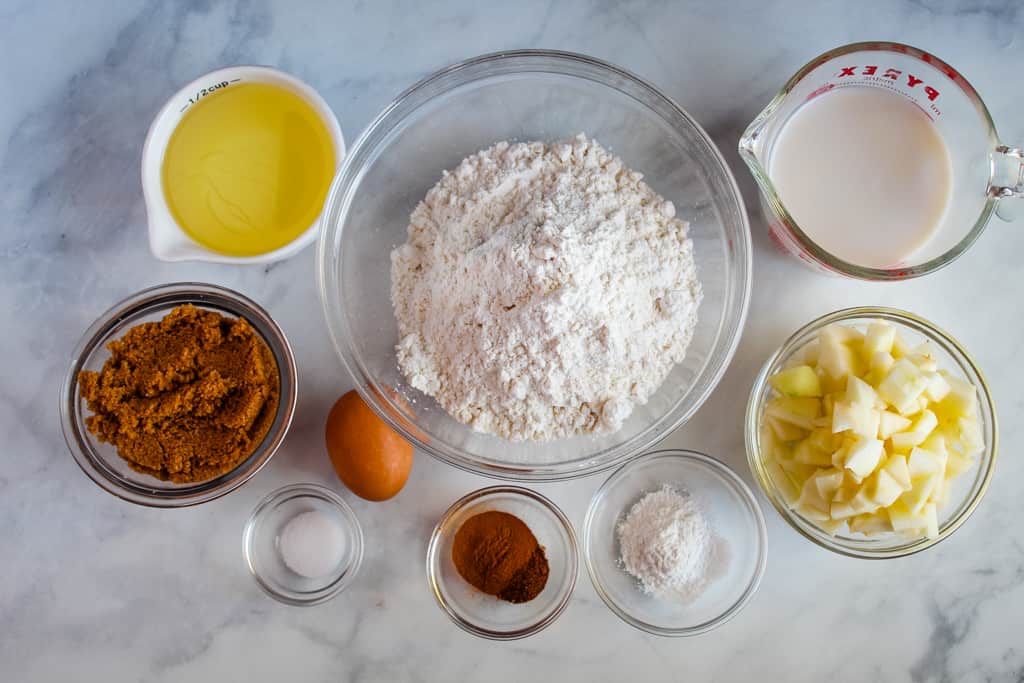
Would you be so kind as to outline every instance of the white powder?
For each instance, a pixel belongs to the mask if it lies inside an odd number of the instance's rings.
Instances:
[[[287,522],[278,539],[278,547],[285,565],[294,572],[304,577],[315,578],[327,575],[336,570],[341,563],[346,549],[344,532],[335,521],[325,514],[317,510],[312,510],[298,514]]]
[[[446,171],[411,215],[407,243],[392,251],[392,297],[400,333],[398,362],[410,385],[435,398],[453,417],[479,431],[514,439],[545,440],[583,433],[613,431],[657,390],[675,364],[682,361],[694,330],[701,294],[686,223],[676,218],[673,204],[654,193],[640,177],[596,142],[581,136],[557,144],[502,142],[465,159],[451,172]]]
[[[639,581],[641,589],[646,593],[688,602],[700,595],[711,577],[716,543],[711,527],[692,497],[680,495],[667,485],[660,490],[648,493],[632,507],[625,517],[617,526],[621,565]]]

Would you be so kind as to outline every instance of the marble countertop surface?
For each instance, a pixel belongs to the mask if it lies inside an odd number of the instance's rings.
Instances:
[[[741,131],[791,73],[819,52],[855,40],[893,39],[934,51],[962,71],[981,93],[1008,143],[1024,144],[1024,95],[1019,76],[1024,59],[1024,8],[1013,0],[839,2],[614,0],[594,3],[521,0],[514,2],[171,2],[132,0],[42,2],[6,0],[0,7],[0,315],[6,322],[0,340],[0,544],[0,681],[39,681],[700,680],[737,681],[1023,681],[1024,677],[1024,510],[1018,488],[1024,481],[1020,340],[1024,332],[1024,230],[995,221],[968,255],[931,277],[883,286],[820,277],[772,249],[750,177],[734,151]],[[748,480],[740,426],[749,386],[764,359],[793,329],[817,315],[849,305],[886,304],[911,309],[948,329],[970,349],[990,379],[1001,417],[1001,459],[984,503],[961,530],[931,551],[893,562],[857,562],[818,549],[792,531],[759,495],[768,522],[769,558],[761,589],[741,615],[714,632],[692,639],[661,639],[633,630],[605,608],[582,570],[573,600],[562,617],[542,634],[517,642],[491,643],[463,633],[438,609],[426,585],[423,561],[429,530],[452,500],[491,481],[455,470],[421,454],[405,491],[390,503],[370,504],[343,492],[363,523],[368,546],[357,583],[332,602],[308,609],[280,605],[261,594],[242,561],[240,535],[247,516],[261,496],[286,483],[312,480],[340,489],[321,441],[323,420],[334,398],[352,386],[327,340],[313,279],[314,249],[271,267],[156,262],[148,251],[138,165],[146,127],[165,99],[182,84],[215,67],[240,63],[274,64],[312,83],[335,109],[349,142],[393,96],[433,70],[478,53],[521,47],[548,47],[587,53],[631,69],[680,102],[715,138],[736,175],[751,213],[755,275],[749,319],[736,357],[717,390],[692,421],[664,442],[717,455]],[[235,288],[264,304],[287,332],[299,360],[301,394],[290,436],[272,462],[241,490],[197,508],[161,512],[120,502],[91,483],[70,459],[58,425],[57,393],[73,347],[84,329],[112,303],[145,286],[180,280],[210,281]],[[585,506],[604,474],[570,482],[539,485],[581,527]]]

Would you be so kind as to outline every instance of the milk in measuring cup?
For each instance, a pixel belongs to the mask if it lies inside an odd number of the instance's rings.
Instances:
[[[770,151],[768,172],[781,201],[800,228],[818,245],[840,259],[865,267],[886,268],[901,264],[922,248],[936,232],[950,203],[952,168],[948,149],[926,113],[905,97],[877,87],[857,86],[833,89],[820,94],[796,110],[783,127]]]

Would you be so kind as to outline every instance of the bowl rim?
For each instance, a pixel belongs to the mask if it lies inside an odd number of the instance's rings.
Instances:
[[[951,334],[927,319],[905,310],[881,306],[862,306],[841,309],[818,317],[800,327],[766,360],[754,381],[747,404],[744,429],[747,461],[753,477],[774,508],[787,523],[802,536],[822,548],[847,557],[870,560],[882,560],[909,556],[933,547],[950,536],[965,523],[979,505],[990,485],[998,453],[998,416],[987,380],[971,355]],[[803,345],[802,339],[830,324],[861,319],[882,318],[917,333],[938,344],[968,375],[973,374],[977,379],[976,388],[980,396],[979,411],[990,418],[991,437],[978,461],[980,481],[973,496],[960,504],[960,510],[941,528],[937,537],[912,539],[898,546],[869,547],[867,540],[851,539],[856,545],[819,529],[811,522],[800,524],[801,517],[785,504],[764,468],[758,447],[761,397],[773,371]]]
[[[758,590],[767,566],[768,543],[766,522],[762,511],[752,490],[735,471],[719,459],[695,450],[685,449],[666,449],[651,452],[626,463],[613,472],[592,495],[585,515],[583,531],[583,554],[588,573],[595,590],[609,609],[626,623],[640,630],[654,635],[670,637],[689,637],[706,633],[728,622],[745,608]],[[690,465],[695,463],[705,467],[737,490],[754,519],[756,530],[757,564],[750,582],[738,599],[724,611],[715,617],[692,627],[676,628],[667,628],[655,625],[635,617],[609,594],[599,576],[592,557],[594,545],[593,528],[598,510],[606,500],[607,494],[633,470],[657,460],[668,461],[672,460]]]
[[[283,442],[292,422],[297,401],[298,377],[293,352],[284,333],[265,309],[248,297],[222,286],[198,282],[175,282],[145,288],[119,301],[102,313],[84,332],[74,349],[59,392],[61,427],[69,452],[84,474],[102,489],[123,500],[143,506],[158,508],[173,508],[193,506],[216,499],[240,487],[264,467]],[[169,309],[185,303],[216,309],[248,320],[275,358],[281,380],[282,391],[275,420],[278,428],[269,432],[255,451],[230,470],[214,478],[177,489],[160,489],[142,484],[126,483],[122,477],[117,476],[93,453],[78,418],[78,375],[88,358],[107,343],[110,332],[125,319],[148,309]]]
[[[752,276],[752,243],[748,212],[734,174],[716,144],[700,124],[674,100],[646,80],[613,64],[582,54],[558,50],[524,49],[492,52],[458,62],[434,72],[403,91],[364,128],[347,155],[328,192],[316,254],[316,274],[321,306],[333,347],[353,381],[356,390],[373,411],[415,447],[456,468],[495,479],[526,482],[555,481],[576,478],[611,469],[655,446],[694,415],[721,381],[738,348],[748,315]],[[327,230],[327,220],[346,211],[364,169],[356,166],[380,144],[372,139],[408,101],[459,72],[494,63],[511,62],[518,60],[550,60],[556,64],[547,68],[532,66],[514,72],[558,74],[586,78],[577,74],[558,71],[559,64],[589,68],[641,90],[690,125],[717,168],[734,206],[740,239],[730,241],[730,250],[735,254],[736,278],[730,284],[730,300],[735,307],[734,317],[721,317],[714,336],[721,354],[716,366],[707,362],[703,388],[693,395],[692,407],[675,415],[670,411],[629,440],[611,448],[620,450],[616,456],[594,463],[595,455],[549,464],[539,463],[485,462],[445,442],[430,438],[418,429],[409,429],[404,409],[367,370],[354,351],[353,334],[341,303],[331,300],[339,290],[336,270],[328,267],[334,257],[330,245],[332,234],[341,230]],[[405,116],[431,101],[436,92],[401,115]],[[620,86],[590,78],[593,82],[622,91]],[[446,91],[465,83],[444,86]],[[338,311],[337,324],[333,324],[335,307]]]
[[[256,583],[265,594],[285,604],[296,606],[310,606],[323,603],[335,597],[354,581],[361,566],[364,554],[365,542],[361,525],[355,512],[339,494],[323,485],[312,483],[296,483],[281,487],[270,492],[259,502],[247,518],[242,535],[243,555],[249,571]],[[314,498],[331,504],[340,512],[354,543],[352,559],[345,567],[339,568],[340,574],[329,584],[308,598],[296,597],[296,593],[278,591],[258,572],[254,558],[254,547],[257,522],[272,508],[285,500],[298,497]]]
[[[438,605],[459,628],[473,635],[490,640],[504,641],[521,639],[540,632],[558,619],[570,602],[576,586],[579,570],[579,550],[577,537],[572,524],[563,511],[552,500],[537,492],[523,487],[510,485],[497,485],[474,490],[461,497],[449,506],[433,529],[428,543],[426,555],[426,570],[428,583]],[[440,587],[441,581],[434,567],[442,561],[439,557],[440,547],[445,532],[454,517],[468,505],[493,495],[505,495],[529,499],[538,504],[558,520],[566,535],[570,549],[567,572],[569,584],[553,609],[537,622],[526,627],[510,631],[503,631],[481,627],[462,617],[446,600]]]

